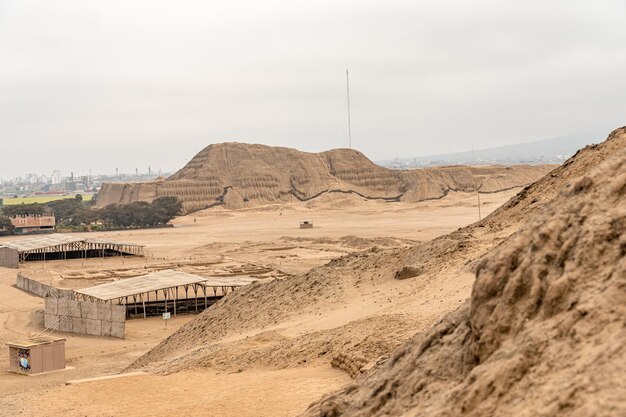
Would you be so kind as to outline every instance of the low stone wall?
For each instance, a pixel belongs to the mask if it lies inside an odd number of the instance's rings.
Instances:
[[[46,328],[54,328],[60,331],[65,332],[98,336],[107,336],[120,338],[124,338],[125,332],[125,325],[126,307],[122,305],[118,305],[107,303],[81,301],[70,299],[45,296],[44,322]]]
[[[10,268],[18,268],[19,264],[19,255],[17,250],[6,247],[0,247],[0,266]]]
[[[16,287],[25,291],[43,298],[45,297],[64,298],[73,298],[73,292],[70,290],[66,290],[53,287],[24,276],[18,273],[16,280]]]
[[[331,365],[332,367],[340,369],[347,373],[353,378],[355,378],[362,374],[367,368],[368,361],[360,352],[356,352],[350,353],[341,352],[332,358]]]

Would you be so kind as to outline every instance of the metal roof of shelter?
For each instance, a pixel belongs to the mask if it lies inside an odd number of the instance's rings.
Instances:
[[[108,301],[134,295],[170,288],[194,284],[197,284],[208,287],[237,287],[249,284],[255,280],[254,278],[244,277],[204,277],[173,270],[163,270],[132,278],[122,279],[117,281],[74,291],[77,293],[96,298],[103,301]]]
[[[63,245],[78,243],[105,244],[129,246],[139,247],[143,247],[142,245],[122,243],[100,239],[91,239],[63,234],[56,233],[52,234],[14,241],[6,243],[0,245],[0,247],[5,247],[22,252],[37,250]]]

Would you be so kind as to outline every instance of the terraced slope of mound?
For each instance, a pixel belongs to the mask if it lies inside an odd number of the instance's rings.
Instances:
[[[535,166],[443,167],[409,171],[396,171],[377,166],[358,151],[350,149],[338,149],[320,153],[306,153],[294,149],[237,143],[223,143],[208,146],[194,157],[184,168],[165,180],[145,183],[112,183],[103,185],[97,200],[100,206],[143,200],[149,202],[156,197],[174,195],[183,202],[184,211],[189,212],[217,205],[224,205],[229,208],[239,208],[249,204],[256,204],[310,200],[326,193],[352,193],[368,199],[411,202],[444,197],[450,190],[465,191],[495,192],[525,185],[539,178],[550,170],[553,166]]]
[[[471,298],[459,309],[448,315],[430,330],[419,335],[396,351],[385,365],[365,379],[322,401],[321,406],[311,408],[308,414],[327,416],[480,416],[487,415],[510,416],[613,416],[626,414],[626,238],[626,147],[620,146],[597,168],[570,181],[515,234],[489,254],[479,265]],[[611,135],[612,140],[626,137],[626,131],[622,128]]]

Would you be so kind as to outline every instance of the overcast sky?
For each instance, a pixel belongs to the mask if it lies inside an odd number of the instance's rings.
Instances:
[[[626,2],[622,0],[532,0],[290,1],[27,0],[0,0],[0,177],[6,178],[32,172],[47,174],[58,168],[64,173],[135,171],[178,169],[203,147],[215,142],[236,141],[288,146],[311,152],[347,146],[345,69],[350,68],[353,146],[375,160],[451,152],[537,140],[584,131],[601,132],[599,139],[626,121]]]

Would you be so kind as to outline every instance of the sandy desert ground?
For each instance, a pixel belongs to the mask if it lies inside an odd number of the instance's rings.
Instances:
[[[303,412],[310,403],[352,381],[348,373],[330,366],[327,361],[303,361],[296,351],[306,351],[306,338],[327,337],[350,337],[349,332],[387,332],[372,350],[390,350],[417,332],[430,326],[443,314],[457,307],[469,296],[474,276],[469,269],[433,280],[393,280],[381,286],[354,288],[354,295],[320,309],[278,321],[273,325],[255,329],[253,317],[246,328],[229,328],[215,340],[214,362],[204,363],[203,369],[182,369],[176,373],[155,371],[152,375],[64,386],[64,381],[119,373],[130,366],[134,361],[195,316],[177,316],[165,328],[160,318],[128,320],[125,340],[67,334],[58,334],[67,338],[67,360],[70,370],[32,377],[0,373],[0,415],[107,416],[128,413],[136,415],[169,415],[188,412],[203,415],[238,416],[268,416],[293,415]],[[146,245],[148,257],[60,261],[26,264],[21,271],[27,275],[62,288],[80,288],[153,270],[175,268],[198,274],[243,269],[263,281],[284,280],[346,254],[359,252],[372,247],[385,248],[404,247],[445,234],[478,220],[476,194],[451,193],[445,198],[413,204],[364,201],[351,196],[303,205],[236,210],[213,209],[177,218],[172,228],[90,234],[91,237],[109,237],[115,240]],[[0,342],[5,342],[41,332],[43,300],[14,288],[16,270],[0,268]],[[492,194],[481,194],[481,210],[483,217],[512,197],[519,188]],[[292,344],[283,356],[264,360],[245,361],[250,353]],[[310,218],[316,226],[309,230],[298,229],[298,222]],[[0,367],[8,368],[7,354],[0,355]],[[4,237],[0,242],[17,238]]]

